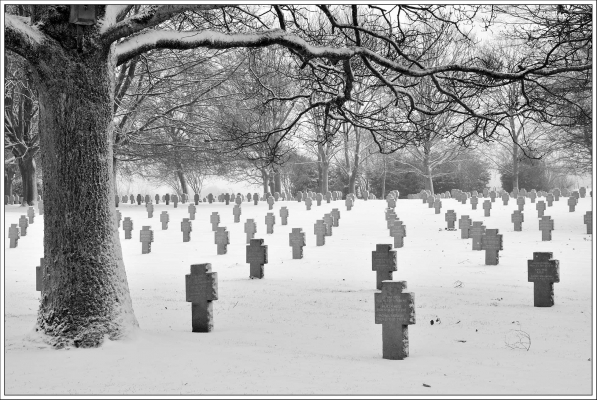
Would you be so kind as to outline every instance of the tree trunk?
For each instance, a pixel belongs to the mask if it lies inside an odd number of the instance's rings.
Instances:
[[[36,165],[34,158],[26,156],[18,160],[19,169],[21,174],[22,179],[23,191],[23,196],[22,206],[33,206],[37,200],[37,188]]]
[[[7,166],[5,170],[5,195],[13,196],[13,184],[15,173],[14,166]]]
[[[263,192],[264,194],[268,192],[269,182],[269,170],[268,172],[266,168],[261,168],[261,172],[263,181]]]
[[[385,199],[386,186],[387,168],[387,162],[384,155],[383,166],[383,170],[382,185],[382,189],[381,198],[384,199]]]
[[[272,170],[269,175],[269,192],[272,196],[275,191],[274,174],[274,173]]]
[[[112,340],[122,338],[139,326],[133,312],[115,217],[113,170],[113,106],[115,61],[109,50],[91,46],[81,51],[49,45],[40,51],[38,63],[34,66],[39,97],[39,130],[41,134],[44,203],[44,258],[46,265],[43,272],[42,292],[36,327],[48,335],[48,341],[58,347],[67,346],[96,347],[107,337]]]
[[[513,141],[512,156],[512,190],[519,190],[518,184],[519,178],[519,167],[518,150],[519,152],[518,143],[518,131],[517,133],[513,115],[509,116],[509,120],[510,128],[512,132]]]
[[[322,159],[320,154],[318,151],[318,160],[317,164],[318,172],[318,188],[321,189],[323,180],[322,160]]]
[[[182,164],[179,163],[177,169],[176,173],[181,185],[181,192],[188,195],[188,187],[184,173],[182,169]]]
[[[113,162],[112,160],[113,166],[112,165],[113,171],[113,176],[114,188],[114,192],[115,194],[119,194],[118,188],[117,177],[117,163],[118,161],[116,157],[113,157]]]
[[[432,174],[431,168],[429,162],[428,157],[424,157],[424,165],[426,177],[425,184],[425,189],[430,191],[432,196],[433,195],[434,195],[433,183]]]
[[[328,187],[329,167],[329,163],[324,161],[322,162],[321,163],[321,192],[325,197],[325,195],[328,191]]]
[[[281,174],[279,170],[280,169],[275,169],[274,172],[274,192],[282,193]]]

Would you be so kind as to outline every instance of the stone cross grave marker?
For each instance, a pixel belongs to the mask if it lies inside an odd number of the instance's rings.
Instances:
[[[132,237],[131,233],[133,229],[133,222],[130,217],[125,217],[123,223],[123,229],[125,233],[125,239],[131,239]]]
[[[267,213],[266,217],[265,218],[265,223],[267,227],[266,233],[269,234],[273,234],[274,232],[275,219],[275,215],[272,213]]]
[[[570,193],[568,189],[567,188],[563,188],[561,191],[561,196],[566,197],[570,196]]]
[[[229,193],[225,193],[224,196],[224,200],[227,206],[228,204],[229,206],[230,199],[230,195]]]
[[[280,200],[280,196],[279,192],[274,192],[273,196],[275,201],[276,201],[276,202]]]
[[[150,202],[150,197],[147,193],[144,198],[144,200],[146,204]]]
[[[167,211],[162,211],[162,212],[160,215],[160,221],[162,225],[162,230],[167,230],[168,228],[169,216]]]
[[[539,230],[541,230],[542,234],[542,241],[551,241],[552,238],[551,231],[554,230],[554,221],[550,219],[552,218],[549,216],[543,216],[539,222]]]
[[[524,212],[525,198],[526,197],[518,195],[517,200],[518,210],[522,212],[523,210]]]
[[[429,196],[427,192],[426,191],[422,191],[421,194],[422,203],[425,204],[427,203],[427,200]]]
[[[247,196],[247,201],[250,202],[252,201],[252,197],[251,193],[248,193]]]
[[[536,203],[536,209],[538,213],[538,217],[540,218],[544,216],[544,212],[546,208],[546,205],[544,201],[542,200],[541,200]]]
[[[478,197],[473,195],[470,199],[470,203],[472,207],[472,210],[476,210],[477,209],[478,201]]]
[[[495,202],[497,195],[495,191],[490,191],[489,194],[490,199],[492,203]]]
[[[550,307],[554,305],[554,288],[553,283],[560,282],[559,261],[552,259],[554,253],[548,252],[533,252],[533,260],[528,260],[528,282],[534,282],[534,307]]]
[[[531,203],[535,203],[535,202],[537,195],[536,191],[532,190],[533,191],[529,192],[529,198],[531,199]]]
[[[200,197],[198,193],[195,193],[193,198],[195,205],[198,205],[198,203],[200,199]]]
[[[329,204],[332,199],[332,193],[329,191],[327,191],[325,195],[326,202]]]
[[[35,210],[33,206],[30,206],[28,207],[27,216],[29,220],[29,223],[32,224],[34,223],[35,214]]]
[[[235,204],[233,208],[234,223],[239,223],[240,221],[240,217],[242,213],[242,210],[240,205],[239,204]]]
[[[392,195],[388,195],[387,199],[386,197],[387,207],[393,209],[396,207],[396,201],[394,197]]]
[[[316,236],[316,245],[319,246],[323,246],[325,243],[325,238],[327,230],[326,224],[325,224],[323,220],[317,220],[314,226],[314,233]]]
[[[587,230],[587,234],[592,234],[592,211],[587,211],[583,218]]]
[[[303,199],[303,193],[300,191],[298,191],[296,196],[296,200],[299,202],[301,202]]]
[[[338,192],[336,191],[332,191],[331,193],[332,197],[332,201],[336,201],[338,198]]]
[[[170,199],[170,194],[168,193],[167,192],[164,196],[164,200],[166,205],[169,205]]]
[[[238,194],[237,195],[235,199],[235,204],[239,206],[240,207],[242,205],[243,199],[242,195],[240,193]]]
[[[207,199],[210,205],[211,204],[214,202],[214,197],[212,193],[209,193],[207,197]]]
[[[332,230],[334,221],[333,220],[333,216],[330,214],[332,213],[328,213],[324,214],[323,220],[326,225],[326,236],[332,236]]]
[[[345,204],[347,208],[347,211],[350,211],[353,205],[353,201],[352,198],[348,197],[347,197],[345,201]]]
[[[547,206],[550,207],[553,205],[554,197],[553,193],[548,193],[546,196]]]
[[[281,221],[281,225],[287,225],[287,221],[289,213],[287,207],[285,206],[283,207],[281,207],[280,212]]]
[[[396,281],[386,280],[382,282],[381,293],[374,293],[375,315],[375,324],[382,324],[382,354],[384,359],[397,360],[402,360],[409,356],[409,344],[408,325],[415,324],[415,312],[414,293],[406,292],[407,286],[407,281]]]
[[[289,244],[292,248],[292,253],[293,259],[303,259],[303,248],[306,244],[306,236],[304,232],[302,232],[302,228],[292,228],[292,232],[289,235]]]
[[[27,234],[27,229],[29,225],[28,218],[24,215],[22,215],[19,220],[19,226],[21,230],[21,236],[26,236]]]
[[[142,244],[142,254],[147,254],[151,252],[151,244],[154,240],[153,231],[149,229],[152,227],[148,226],[143,226],[141,231],[140,232],[140,241]]]
[[[473,221],[472,225],[469,229],[469,235],[472,239],[472,250],[482,250],[481,245],[481,238],[485,231],[485,227],[481,221]]]
[[[489,191],[487,188],[484,188],[483,191],[483,197],[486,198],[488,197]]]
[[[527,197],[527,193],[526,189],[522,188],[522,190],[521,188],[519,194],[524,197]]]
[[[398,218],[394,210],[390,208],[389,208],[387,209],[386,210],[386,215],[387,229],[390,229],[392,226],[395,220],[399,219]]]
[[[160,198],[159,194],[156,194],[155,197],[155,203],[156,205],[159,204]]]
[[[445,220],[447,223],[447,229],[450,230],[455,230],[455,223],[457,219],[457,215],[454,210],[448,210],[445,215]]]
[[[576,198],[577,199],[577,203],[580,197],[579,192],[577,191],[573,191],[571,195],[572,196]]]
[[[44,292],[43,291],[43,278],[45,270],[45,263],[44,258],[40,258],[40,266],[36,266],[36,291]]]
[[[217,227],[217,230],[214,235],[215,237],[215,244],[217,244],[217,254],[219,255],[223,255],[227,253],[227,245],[230,243],[229,238],[229,233],[226,229],[226,227]]]
[[[579,189],[579,193],[581,198],[585,198],[586,196],[586,188],[584,187],[580,187]]]
[[[321,203],[323,199],[323,195],[321,193],[317,193],[315,197],[315,198],[317,202],[317,206],[321,206]]]
[[[150,200],[150,202],[146,203],[146,210],[148,213],[148,218],[153,218],[153,215],[154,209],[153,205]]]
[[[340,212],[338,208],[333,208],[330,214],[332,215],[333,219],[333,226],[335,227],[339,227]]]
[[[392,280],[392,275],[393,271],[397,271],[397,262],[396,251],[392,249],[392,244],[376,244],[376,251],[372,251],[372,270],[376,272],[376,288],[381,291],[382,287],[382,281],[387,280]]]
[[[511,218],[512,223],[513,221],[514,227],[514,231],[522,231],[522,222],[524,222],[524,213],[518,210],[516,210],[512,213]]]
[[[250,279],[262,279],[264,276],[264,264],[268,263],[268,256],[267,245],[263,245],[265,239],[251,239],[250,244],[246,246],[246,262],[250,264]]]
[[[306,208],[307,210],[311,210],[312,203],[312,199],[311,198],[307,198],[306,200],[305,198],[305,202]]]
[[[18,245],[18,241],[20,237],[20,228],[16,225],[18,224],[11,224],[10,228],[9,229],[9,234],[8,236],[10,240],[10,248],[16,248]]]
[[[191,220],[195,220],[196,208],[195,204],[191,202],[188,206],[189,218]]]
[[[483,204],[484,214],[485,217],[489,217],[490,216],[490,212],[492,207],[491,201],[489,200],[485,200]]]
[[[211,272],[211,264],[196,264],[190,266],[191,273],[185,276],[186,301],[192,303],[192,332],[209,332],[213,330],[213,314],[212,301],[218,300],[218,295],[217,272]]]
[[[468,193],[462,192],[461,191],[461,196],[460,198],[461,202],[463,205],[466,204],[468,199],[471,198]],[[476,209],[476,205],[475,204],[475,208],[472,209]]]
[[[174,208],[178,208],[177,207],[179,201],[179,198],[177,194],[173,194],[172,197],[172,201],[174,205]]]
[[[115,219],[116,217],[117,224],[117,228],[120,228],[120,222],[122,218],[122,215],[120,211],[119,210],[115,210],[116,212]]]
[[[435,209],[435,214],[440,214],[442,205],[442,203],[440,199],[435,199],[433,205]]]
[[[246,243],[250,245],[250,240],[253,239],[255,234],[257,230],[257,228],[256,224],[253,219],[247,219],[244,225],[244,231],[246,234]]]
[[[189,218],[184,218],[181,222],[181,230],[183,233],[183,242],[189,242],[191,238],[192,227],[192,223]]]
[[[254,205],[258,205],[259,200],[259,196],[258,193],[254,193],[253,197]]]
[[[481,250],[485,250],[485,265],[498,265],[499,261],[499,251],[503,249],[503,238],[498,229],[486,229],[485,234],[482,235],[481,240]]]
[[[569,212],[573,212],[575,211],[575,207],[577,203],[577,199],[573,196],[570,196],[568,199],[567,203],[569,207]]]
[[[509,201],[510,196],[509,195],[507,192],[503,192],[501,198],[503,202],[503,205],[507,206]]]
[[[235,203],[235,201],[236,197],[234,193],[231,193],[230,196],[230,202]]]
[[[122,203],[127,203],[128,201],[128,196],[124,195],[122,197]]]
[[[434,202],[436,201],[434,196],[429,195],[427,198],[428,209],[429,208],[433,208],[434,206]]]
[[[140,205],[141,205],[141,204],[143,200],[142,196],[139,194],[138,193],[136,200],[137,198],[137,204]]]
[[[218,213],[219,212],[212,212],[211,216],[210,217],[210,221],[212,225],[212,231],[217,231],[219,223],[220,223],[220,217]]]
[[[268,209],[271,210],[273,210],[273,206],[275,202],[274,198],[271,196],[270,195],[267,199],[267,203],[269,207]]]
[[[469,230],[471,226],[472,222],[469,216],[467,215],[462,215],[460,219],[459,220],[459,229],[461,229],[461,239],[469,239]]]
[[[404,245],[404,237],[406,237],[406,228],[400,220],[396,219],[393,223],[390,228],[390,236],[394,238],[394,248],[402,248]]]

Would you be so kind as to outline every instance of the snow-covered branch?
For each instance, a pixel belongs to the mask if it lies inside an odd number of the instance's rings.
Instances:
[[[35,27],[28,24],[28,19],[7,13],[5,13],[5,43],[6,49],[18,54],[26,59],[30,59],[37,54],[39,46],[48,38]]]

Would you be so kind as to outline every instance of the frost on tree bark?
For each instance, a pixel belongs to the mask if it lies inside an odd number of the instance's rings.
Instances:
[[[58,347],[67,346],[94,347],[100,345],[106,337],[110,339],[121,338],[138,326],[132,306],[115,218],[113,172],[112,133],[115,58],[110,48],[94,41],[90,34],[83,38],[83,51],[77,50],[75,37],[76,27],[68,23],[68,7],[50,6],[44,10],[55,20],[50,28],[54,40],[36,47],[37,54],[31,58],[39,100],[39,121],[45,214],[44,223],[44,258],[46,266],[43,276],[43,287],[36,329],[43,331],[51,344]],[[56,23],[57,18],[64,18],[64,23]]]

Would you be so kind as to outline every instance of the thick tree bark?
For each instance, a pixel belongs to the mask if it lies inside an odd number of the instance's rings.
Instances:
[[[7,166],[5,169],[5,179],[4,183],[5,185],[4,189],[5,191],[5,195],[13,196],[13,184],[15,173],[14,166]]]
[[[23,191],[22,196],[23,198],[21,206],[33,206],[37,200],[37,186],[36,165],[35,161],[33,157],[27,156],[19,159],[18,164],[22,179]]]
[[[113,108],[115,60],[106,48],[88,46],[82,51],[54,46],[41,48],[35,68],[40,107],[39,124],[41,138],[45,218],[43,287],[37,323],[39,329],[47,334],[51,343],[58,347],[71,345],[88,347],[99,346],[105,338],[120,339],[138,326],[133,311],[115,218],[113,174]]]
[[[324,161],[323,161],[319,164],[321,164],[321,177],[322,175],[321,184],[321,192],[324,196],[326,192],[327,193],[328,189],[329,171],[329,163]]]
[[[112,165],[113,171],[113,176],[114,188],[114,192],[115,194],[119,194],[118,188],[117,177],[117,166],[118,160],[117,158],[113,156],[113,162],[112,160],[113,167]]]
[[[281,175],[279,169],[275,169],[274,172],[274,192],[282,193]]]
[[[268,172],[266,168],[261,168],[261,172],[263,183],[263,190],[264,194],[268,192],[269,188],[269,170]]]
[[[513,143],[512,146],[512,190],[519,190],[519,163],[518,154],[519,150],[518,143],[518,133],[516,129],[513,116],[509,117],[510,128],[512,132]]]
[[[432,196],[434,194],[433,181],[432,172],[429,161],[427,155],[424,159],[424,168],[426,176],[425,185],[425,189],[430,191]]]
[[[177,167],[177,171],[176,171],[178,179],[179,179],[181,186],[182,193],[187,194],[188,194],[188,187],[187,182],[182,169],[182,164],[178,163]]]

